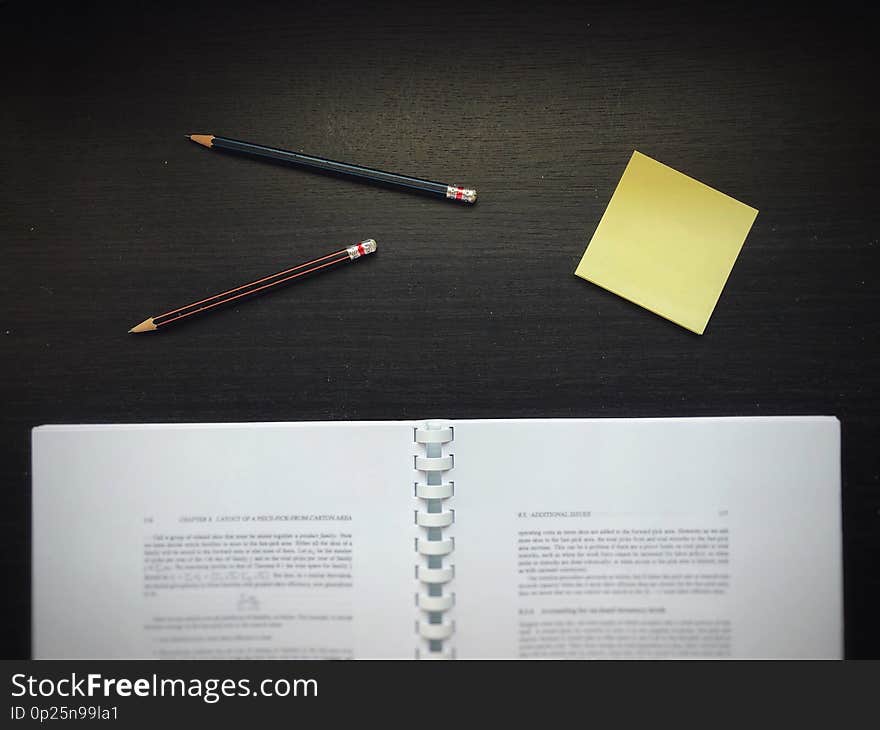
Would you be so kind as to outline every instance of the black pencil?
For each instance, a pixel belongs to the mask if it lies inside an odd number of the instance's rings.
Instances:
[[[447,199],[472,204],[476,201],[476,191],[459,185],[436,182],[336,161],[316,156],[279,149],[209,134],[190,134],[187,138],[208,148],[263,157],[292,164],[304,168],[360,178],[375,182],[402,187],[430,194]]]
[[[258,294],[262,294],[311,274],[329,270],[337,265],[350,262],[376,251],[377,245],[375,240],[367,239],[357,244],[344,248],[310,261],[200,300],[179,308],[149,318],[130,329],[128,333],[140,333],[154,331],[187,318],[210,311],[220,306]]]

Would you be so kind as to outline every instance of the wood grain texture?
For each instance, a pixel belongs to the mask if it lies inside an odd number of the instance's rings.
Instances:
[[[0,57],[8,74],[0,120],[3,191],[0,207],[0,366],[2,370],[0,526],[11,616],[0,628],[0,655],[14,657],[29,654],[30,427],[49,422],[213,421],[507,417],[559,417],[832,414],[843,423],[846,647],[848,657],[880,657],[880,540],[878,273],[880,262],[880,184],[874,170],[878,132],[872,23],[861,11],[835,5],[834,17],[672,2],[644,8],[629,3],[424,5],[248,4],[246,11],[229,8],[80,5],[57,8],[14,2],[1,5]],[[698,337],[573,276],[573,271],[634,148],[761,210],[704,336]],[[477,188],[480,202],[470,208],[200,149],[181,136],[201,130]],[[154,336],[125,334],[142,317],[366,237],[377,238],[381,250],[371,260]]]

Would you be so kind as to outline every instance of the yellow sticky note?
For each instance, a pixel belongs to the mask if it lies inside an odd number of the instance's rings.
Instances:
[[[714,308],[758,211],[635,150],[577,269],[575,274],[699,334],[703,333]]]

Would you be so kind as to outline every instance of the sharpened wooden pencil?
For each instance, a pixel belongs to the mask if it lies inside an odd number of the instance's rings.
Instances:
[[[375,252],[377,247],[376,240],[368,239],[356,244],[336,251],[313,260],[259,279],[167,312],[148,318],[128,331],[130,333],[141,333],[155,331],[193,316],[211,311],[223,305],[239,301],[244,298],[268,292],[311,274],[330,270],[338,265],[354,261],[361,257]]]
[[[455,201],[472,204],[476,202],[477,194],[475,190],[458,185],[438,182],[397,174],[336,161],[316,156],[279,149],[210,134],[190,134],[187,138],[210,149],[221,150],[271,159],[314,170],[355,177],[377,183],[403,187]]]

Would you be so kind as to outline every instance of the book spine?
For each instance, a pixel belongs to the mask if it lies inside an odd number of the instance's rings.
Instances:
[[[452,638],[455,631],[455,624],[452,614],[455,603],[454,581],[455,571],[454,559],[455,539],[448,531],[455,521],[455,511],[451,505],[454,497],[455,483],[449,477],[454,468],[454,426],[430,421],[413,429],[414,448],[414,467],[419,478],[414,484],[414,497],[417,503],[414,515],[417,532],[414,546],[416,562],[415,567],[416,590],[415,603],[418,613],[415,625],[417,640],[416,659],[441,659],[454,658],[455,654]]]

